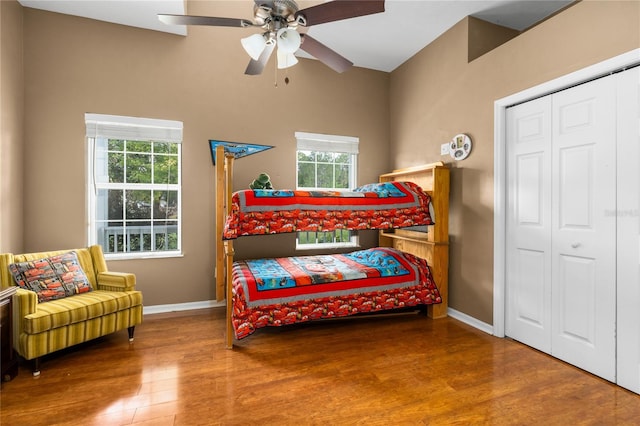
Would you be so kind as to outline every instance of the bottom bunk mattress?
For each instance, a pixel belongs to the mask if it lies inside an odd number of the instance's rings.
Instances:
[[[326,318],[342,317],[362,313],[441,303],[441,297],[425,259],[391,248],[379,247],[345,254],[322,255],[259,259],[234,262],[232,270],[232,323],[236,338],[241,339],[248,336],[258,329],[267,326],[278,326]]]

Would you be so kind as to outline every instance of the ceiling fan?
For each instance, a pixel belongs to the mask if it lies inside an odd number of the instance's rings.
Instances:
[[[307,34],[299,34],[298,26],[304,27],[378,13],[384,12],[384,0],[335,0],[300,10],[295,0],[254,0],[254,20],[232,18],[161,14],[157,16],[163,23],[175,25],[200,25],[243,28],[252,27],[262,28],[263,32],[241,39],[242,46],[251,58],[244,74],[251,75],[260,75],[277,45],[277,65],[280,70],[295,65],[298,61],[294,54],[299,48],[341,74],[354,64],[339,54]]]

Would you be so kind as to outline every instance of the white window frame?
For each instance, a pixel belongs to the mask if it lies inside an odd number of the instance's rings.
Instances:
[[[299,168],[298,159],[298,151],[319,151],[339,153],[348,153],[351,157],[351,168],[349,176],[349,188],[344,189],[336,188],[330,188],[337,191],[342,191],[351,190],[357,187],[357,160],[359,149],[359,138],[357,137],[324,134],[301,132],[295,132],[295,136],[297,141],[296,158],[296,187],[299,189],[320,190],[328,188],[307,187],[303,188],[298,187],[298,172]],[[349,242],[304,244],[299,244],[299,240],[300,232],[297,233],[296,244],[296,250],[313,250],[320,249],[353,248],[359,246],[359,239],[356,231],[352,231]]]
[[[97,198],[98,190],[104,189],[164,190],[177,192],[177,232],[178,236],[177,249],[173,250],[159,250],[137,251],[110,253],[105,250],[105,258],[110,260],[170,257],[182,256],[182,196],[181,173],[183,124],[179,121],[87,113],[85,113],[87,152],[87,227],[88,245],[98,244],[97,207]],[[178,184],[136,184],[99,182],[97,160],[96,141],[102,138],[107,139],[118,139],[127,141],[169,142],[178,144],[177,160],[178,164]]]

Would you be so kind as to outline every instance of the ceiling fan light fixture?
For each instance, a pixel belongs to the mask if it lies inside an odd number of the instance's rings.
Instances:
[[[244,49],[249,56],[254,60],[258,60],[260,56],[264,50],[266,46],[267,42],[263,34],[255,34],[241,39],[241,43]]]
[[[253,0],[254,20],[223,17],[158,14],[159,19],[163,22],[172,25],[200,25],[221,27],[262,28],[262,34],[254,34],[240,40],[243,48],[251,58],[244,75],[260,75],[261,74],[277,46],[277,68],[288,68],[299,62],[294,55],[299,49],[319,60],[336,71],[341,73],[353,66],[351,62],[320,42],[305,34],[298,33],[298,28],[338,21],[384,12],[385,0],[348,0],[320,1],[315,5],[300,10],[295,0]]]
[[[289,28],[282,28],[277,31],[277,37],[278,52],[282,51],[283,53],[287,53],[292,54],[298,50],[301,44],[301,39],[300,35],[296,30]]]
[[[280,48],[278,48],[277,53],[277,65],[278,69],[283,69],[291,67],[299,62],[293,53],[282,52]]]

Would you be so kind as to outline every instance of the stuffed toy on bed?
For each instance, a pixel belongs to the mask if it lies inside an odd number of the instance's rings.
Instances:
[[[256,179],[249,185],[250,189],[273,189],[273,187],[270,181],[270,179],[269,175],[265,173],[261,173],[258,177],[257,179]]]

